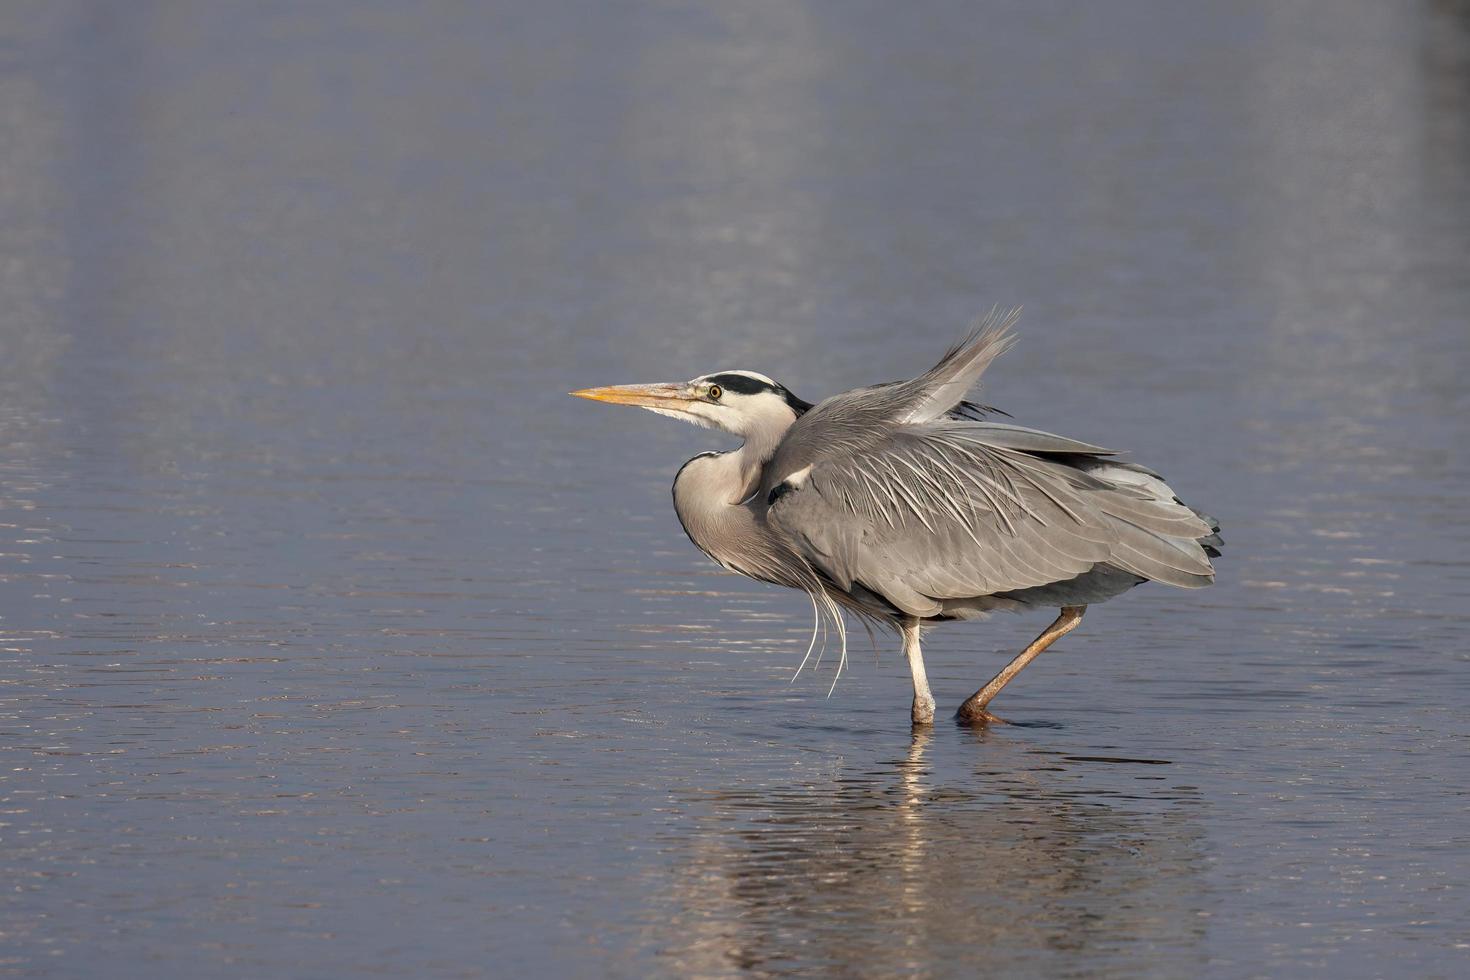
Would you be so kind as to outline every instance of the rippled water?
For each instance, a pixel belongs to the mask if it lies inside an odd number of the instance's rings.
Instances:
[[[1462,975],[1470,968],[1468,375],[1470,367],[1470,17],[1463,3],[1364,3],[804,5],[800,4],[476,6],[11,3],[0,10],[0,903],[0,973],[65,976],[386,975],[973,975]],[[1025,423],[1131,451],[1224,521],[1228,547],[1216,588],[1188,594],[1154,585],[1098,608],[996,702],[1011,724],[910,733],[907,674],[890,639],[862,648],[829,699],[833,661],[789,684],[810,627],[805,599],[721,573],[684,540],[668,501],[674,470],[723,436],[564,396],[590,384],[673,379],[737,365],[770,373],[807,398],[924,369],[979,310],[1023,302],[1022,343],[993,372],[986,396]],[[951,709],[1045,623],[1003,616],[934,633],[928,659],[941,710]]]

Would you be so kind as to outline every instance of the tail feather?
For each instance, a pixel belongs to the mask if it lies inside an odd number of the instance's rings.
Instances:
[[[1213,569],[1209,560],[1220,556],[1223,548],[1219,520],[1181,500],[1159,474],[1139,464],[1084,457],[1069,458],[1070,464],[1094,477],[1146,494],[1154,507],[1163,507],[1177,515],[1174,521],[1167,523],[1157,520],[1141,521],[1136,514],[1115,506],[1116,501],[1109,499],[1108,510],[1121,534],[1121,548],[1113,563],[1124,569],[1149,579],[1183,587],[1197,587],[1209,584],[1213,579]],[[1194,526],[1191,531],[1181,533],[1181,524]],[[1195,520],[1179,520],[1190,514]],[[1200,536],[1201,529],[1209,532]]]
[[[1196,508],[1191,507],[1176,497],[1176,501],[1192,510],[1195,514],[1210,527],[1212,534],[1196,539],[1209,557],[1214,558],[1221,556],[1224,543],[1220,533],[1221,529],[1218,519]]]

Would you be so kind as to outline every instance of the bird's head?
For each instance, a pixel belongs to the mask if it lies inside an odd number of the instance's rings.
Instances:
[[[574,396],[610,403],[632,405],[702,426],[720,429],[748,440],[763,435],[783,433],[790,424],[811,406],[768,377],[752,371],[732,370],[702,376],[686,382],[624,385],[585,389],[573,392]]]

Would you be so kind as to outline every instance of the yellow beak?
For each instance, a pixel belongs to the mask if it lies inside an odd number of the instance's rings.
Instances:
[[[656,384],[637,384],[592,388],[570,392],[572,396],[610,403],[661,409],[676,409],[695,400],[689,396],[687,385],[680,383],[660,383]]]

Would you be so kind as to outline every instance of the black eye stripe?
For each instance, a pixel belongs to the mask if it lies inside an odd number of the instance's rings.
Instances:
[[[751,395],[767,391],[781,393],[783,389],[755,378],[737,374],[721,374],[705,379],[711,383],[716,384],[725,390],[740,394]]]
[[[798,417],[814,406],[810,403],[802,400],[780,385],[769,383],[746,375],[727,373],[705,378],[707,382],[717,385],[726,391],[744,395],[753,395],[765,392],[772,392],[784,399]]]

